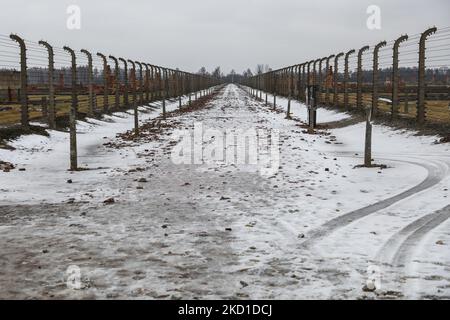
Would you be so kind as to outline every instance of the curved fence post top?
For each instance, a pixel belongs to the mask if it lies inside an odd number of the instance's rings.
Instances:
[[[337,63],[339,59],[340,58],[344,56],[344,54],[345,53],[341,52],[337,54],[336,54],[334,58],[335,58],[335,62]]]
[[[47,42],[43,40],[40,40],[38,43],[38,44],[43,46],[47,48],[49,52],[51,52],[53,55],[53,47]]]
[[[107,57],[103,54],[99,52],[98,51],[96,55],[103,59],[104,65],[108,64],[107,63]]]
[[[437,32],[437,28],[436,27],[432,27],[428,29],[421,34],[421,41],[425,40],[427,37]]]
[[[127,60],[123,58],[119,57],[118,60],[124,63],[125,70],[127,67]]]
[[[345,55],[345,57],[348,61],[349,56],[355,53],[357,51],[355,49],[351,49],[353,50],[349,50]]]
[[[133,69],[135,69],[135,62],[132,60],[128,59],[127,61],[132,65]]]
[[[22,38],[16,34],[10,34],[10,39],[11,39],[17,42],[21,45],[25,46],[25,42],[23,38]]]
[[[382,41],[380,42],[376,45],[374,49],[374,53],[378,53],[379,50],[383,47],[387,45],[387,42],[386,41]]]
[[[407,41],[409,38],[410,37],[406,34],[401,36],[395,41],[394,46],[395,47],[399,48],[397,47],[403,42]]]
[[[367,45],[359,49],[358,53],[358,57],[359,56],[361,57],[364,52],[369,50],[370,48],[371,47]]]
[[[92,55],[89,51],[85,49],[81,49],[80,52],[86,54],[86,55],[88,58],[88,60],[92,62]]]
[[[74,56],[75,56],[75,54],[74,50],[67,46],[64,46],[63,49],[64,50],[68,52]]]

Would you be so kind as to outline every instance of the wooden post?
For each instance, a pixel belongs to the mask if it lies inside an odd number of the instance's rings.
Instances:
[[[18,43],[20,47],[20,62],[21,66],[20,79],[21,90],[20,88],[21,113],[21,124],[23,128],[28,128],[29,126],[28,100],[28,82],[27,69],[26,46],[24,40],[17,35],[11,34],[10,38]]]
[[[53,48],[47,42],[43,41],[39,41],[39,44],[47,48],[49,61],[48,68],[48,75],[49,95],[48,108],[49,106],[48,115],[48,121],[50,129],[56,129],[56,124],[55,117],[56,119],[55,99],[54,76],[54,55]]]
[[[76,59],[75,52],[69,47],[65,46],[63,49],[68,52],[71,56],[72,60],[71,72],[72,78],[72,83],[71,81],[72,88],[71,107],[69,116],[70,140],[70,170],[74,171],[78,170],[77,159],[77,146],[76,125],[77,109],[78,105],[77,96],[77,86],[76,63]]]

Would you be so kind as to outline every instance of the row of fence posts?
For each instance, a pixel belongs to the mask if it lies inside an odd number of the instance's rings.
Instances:
[[[357,65],[356,107],[366,111],[365,153],[364,158],[364,166],[372,167],[372,120],[379,110],[379,50],[388,44],[385,40],[375,45],[373,50],[372,91],[371,105],[364,107],[362,91],[363,83],[363,54],[370,50],[370,46],[364,46],[356,52],[354,49],[325,57],[254,76],[245,80],[243,84],[250,88],[251,94],[257,98],[262,99],[262,91],[266,93],[265,103],[268,104],[267,92],[273,94],[273,108],[276,108],[277,95],[285,95],[288,99],[287,118],[291,118],[291,101],[295,96],[295,77],[297,74],[297,99],[306,102],[308,109],[309,130],[313,130],[316,125],[316,108],[319,104],[339,106],[338,82],[339,70],[339,59],[344,58],[343,92],[344,96],[344,109],[349,109],[349,60],[350,56],[357,53]],[[425,100],[426,94],[426,63],[426,42],[429,36],[437,32],[437,27],[427,29],[421,34],[419,42],[417,109],[416,122],[422,126],[426,121],[427,113]],[[391,118],[397,117],[399,112],[399,49],[402,43],[408,40],[408,35],[402,35],[393,43]],[[322,92],[323,76],[323,63],[325,63],[325,70],[329,70],[330,66],[334,62],[333,75],[333,102],[330,98],[330,86],[325,86],[325,97],[324,102],[318,93]]]
[[[120,111],[119,72],[119,61],[124,65],[124,109],[130,108],[129,93],[131,88],[132,104],[134,112],[134,134],[139,135],[138,106],[147,104],[157,100],[162,100],[162,117],[166,118],[166,99],[178,97],[179,108],[182,109],[182,96],[188,95],[188,105],[192,104],[192,93],[196,101],[198,95],[203,96],[212,93],[213,88],[220,83],[214,78],[190,73],[123,58],[117,58],[111,55],[108,57],[101,53],[96,54],[103,60],[103,76],[104,80],[103,95],[103,111],[97,110],[93,87],[93,54],[84,48],[80,52],[88,58],[88,117],[102,112],[106,113],[111,111],[109,104],[108,75],[108,58],[114,63],[115,83],[114,111]],[[71,103],[69,115],[70,145],[70,170],[78,170],[77,156],[76,123],[78,108],[77,67],[77,56],[75,51],[66,45],[63,50],[69,54],[71,58]],[[30,119],[28,102],[27,51],[25,40],[12,33],[9,37],[20,46],[20,86],[21,126],[25,129],[29,128]],[[47,117],[48,124],[51,129],[56,129],[56,99],[54,79],[54,56],[53,47],[47,42],[39,40],[39,44],[46,48],[48,52],[48,100],[43,98],[43,112]],[[131,85],[127,75],[129,70],[133,75],[139,69],[138,86],[135,81]],[[149,79],[156,79],[159,83],[157,90],[150,90]],[[173,78],[176,85],[171,94],[170,88],[169,77]],[[144,73],[145,67],[146,86],[143,85]]]
[[[344,76],[343,80],[344,102],[344,108],[349,110],[349,59],[351,55],[355,54],[356,50],[352,49],[346,52],[342,52],[318,59],[257,75],[246,79],[243,84],[257,91],[265,91],[267,104],[267,92],[271,93],[274,98],[273,103],[275,108],[277,95],[283,95],[288,97],[288,105],[287,116],[290,117],[290,107],[291,101],[295,96],[295,86],[294,79],[297,75],[297,100],[306,101],[308,87],[314,86],[318,92],[322,92],[323,76],[323,66],[325,62],[325,70],[329,70],[332,63],[334,63],[333,74],[333,102],[330,98],[330,87],[326,85],[324,101],[318,94],[316,103],[321,104],[339,106],[338,80],[340,59],[344,57]],[[427,113],[425,100],[426,94],[425,68],[426,54],[426,42],[429,36],[437,32],[437,27],[427,29],[421,34],[419,44],[417,110],[417,122],[420,126],[426,122]],[[403,35],[395,40],[393,47],[392,78],[392,92],[391,115],[394,119],[399,114],[399,49],[402,43],[408,40],[408,35]],[[374,46],[373,52],[372,93],[371,112],[372,116],[376,116],[379,109],[379,62],[379,50],[387,45],[387,41],[382,41]],[[369,46],[365,46],[357,51],[357,74],[356,108],[364,108],[362,95],[363,79],[363,54],[371,48]]]

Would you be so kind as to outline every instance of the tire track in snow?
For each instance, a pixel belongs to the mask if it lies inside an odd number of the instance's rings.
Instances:
[[[426,179],[419,184],[399,194],[384,200],[337,217],[325,223],[318,229],[309,234],[307,240],[300,245],[306,248],[318,241],[326,237],[332,233],[358,220],[391,206],[400,201],[433,187],[443,180],[447,171],[447,166],[443,163],[432,161],[425,163],[418,162],[384,158],[383,160],[406,163],[420,166],[426,169],[428,173]]]
[[[427,170],[428,174],[424,181],[410,189],[392,197],[376,203],[340,216],[325,223],[318,229],[309,234],[308,239],[301,244],[301,247],[307,248],[312,244],[324,238],[330,234],[354,222],[393,205],[407,198],[433,187],[442,181],[445,177],[448,169],[446,163],[430,160],[426,162],[409,161],[386,157],[379,160],[385,160],[416,165],[422,167]],[[293,240],[292,230],[285,225],[279,228],[279,233],[284,235],[288,239]],[[431,155],[429,154],[410,154],[406,156],[412,158],[417,157],[423,161],[422,157]],[[348,155],[354,154],[354,152],[343,152]],[[416,221],[419,225],[422,218]],[[446,220],[444,218],[438,225]],[[395,155],[403,157],[405,155]],[[286,230],[289,236],[285,234]],[[394,157],[394,154],[389,155]],[[285,232],[282,232],[283,228]]]
[[[411,223],[391,237],[385,244],[379,252],[376,257],[377,260],[383,262],[399,267],[405,267],[408,260],[417,244],[430,232],[449,219],[450,219],[450,206],[448,206],[443,209],[427,215]]]

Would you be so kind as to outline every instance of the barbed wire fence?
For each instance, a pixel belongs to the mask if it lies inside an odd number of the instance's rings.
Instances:
[[[251,77],[245,80],[243,84],[251,88],[256,97],[261,97],[263,92],[271,94],[275,97],[273,102],[275,106],[277,95],[289,98],[287,116],[290,117],[290,100],[294,98],[307,103],[307,87],[314,88],[314,99],[318,106],[331,106],[345,110],[359,109],[363,110],[370,106],[373,115],[390,115],[392,119],[401,118],[414,119],[418,126],[426,123],[450,125],[450,27],[440,28],[432,27],[421,33],[410,35],[401,35],[396,39],[363,46],[342,52],[337,52],[326,56]]]
[[[138,119],[138,107],[148,105],[158,100],[162,100],[162,115],[166,117],[166,100],[178,98],[180,108],[182,108],[182,96],[188,96],[189,105],[198,98],[212,93],[212,88],[220,84],[220,80],[214,78],[173,69],[135,60],[94,51],[53,46],[44,40],[38,42],[27,40],[15,34],[7,35],[0,34],[0,127],[20,127],[28,130],[32,121],[46,123],[50,129],[69,126],[70,130],[71,170],[77,170],[76,133],[76,120],[87,116],[92,117],[107,113],[134,108],[134,133],[139,134]]]

